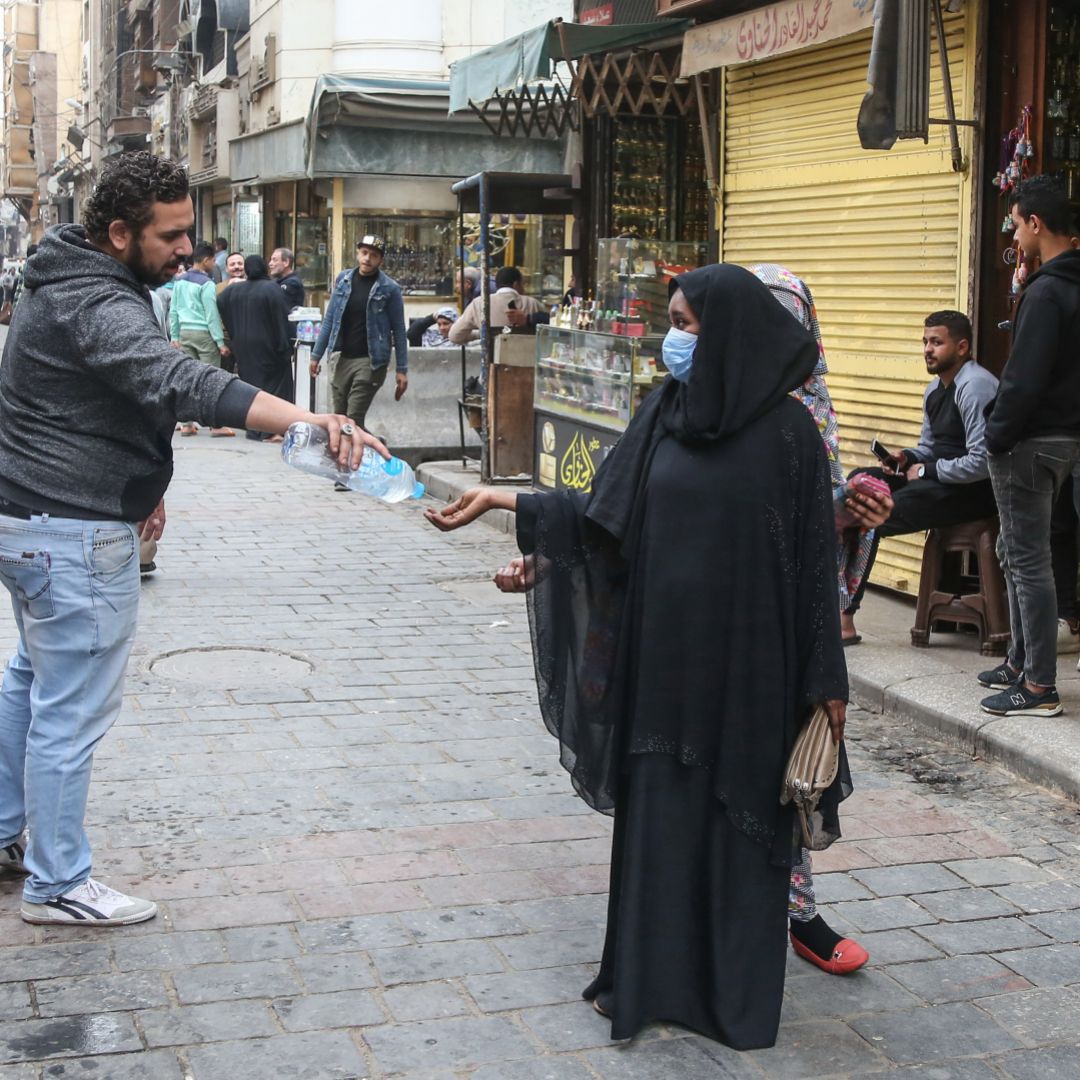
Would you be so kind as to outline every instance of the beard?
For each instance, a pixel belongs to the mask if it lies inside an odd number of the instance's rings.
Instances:
[[[140,240],[136,241],[127,264],[128,268],[142,284],[154,289],[173,279],[179,264],[179,260],[171,259],[166,263],[159,266],[153,266],[147,260]]]

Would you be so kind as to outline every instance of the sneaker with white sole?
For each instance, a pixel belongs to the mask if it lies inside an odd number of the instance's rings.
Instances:
[[[990,714],[1000,716],[1055,716],[1060,714],[1063,710],[1057,690],[1053,686],[1040,693],[1034,693],[1021,683],[1013,686],[987,698],[981,702],[981,709]]]
[[[1014,672],[1007,662],[996,668],[979,673],[977,677],[979,684],[987,688],[999,690],[1007,690],[1021,682],[1023,677],[1023,672]]]
[[[1075,627],[1066,619],[1059,619],[1057,635],[1057,654],[1062,655],[1080,652],[1080,627]]]
[[[24,863],[25,849],[24,843],[20,840],[11,843],[0,848],[0,871],[7,871],[19,873],[27,873]]]
[[[157,905],[151,901],[128,896],[92,879],[88,880],[56,898],[40,903],[23,900],[21,907],[21,916],[24,921],[35,924],[70,924],[84,926],[113,926],[137,923],[153,918],[157,913]]]

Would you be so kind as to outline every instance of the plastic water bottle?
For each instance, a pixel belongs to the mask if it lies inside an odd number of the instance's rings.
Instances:
[[[342,468],[329,452],[328,433],[321,427],[300,421],[290,426],[282,444],[282,457],[287,464],[301,471],[331,479],[351,489],[372,495],[388,503],[395,503],[410,498],[421,498],[425,492],[424,485],[416,481],[412,468],[404,461],[395,457],[385,460],[368,446],[364,448],[362,462],[358,469]]]

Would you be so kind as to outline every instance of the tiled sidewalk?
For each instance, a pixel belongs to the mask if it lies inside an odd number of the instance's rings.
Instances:
[[[609,823],[575,798],[537,715],[522,600],[500,595],[486,579],[512,553],[509,537],[480,526],[446,537],[424,525],[417,505],[387,508],[284,470],[269,447],[198,438],[181,444],[159,576],[144,584],[144,611],[122,719],[98,755],[90,818],[100,877],[161,901],[155,921],[122,930],[34,929],[17,919],[19,880],[0,877],[0,1079],[263,1080],[268,1077],[541,1080],[896,1076],[908,1080],[1073,1077],[1080,1046],[1080,918],[1077,914],[1080,824],[1072,805],[941,747],[924,748],[894,722],[856,711],[850,725],[857,792],[845,806],[845,840],[816,860],[829,920],[872,950],[873,966],[846,980],[826,977],[792,956],[783,1028],[776,1049],[741,1055],[684,1032],[658,1026],[630,1045],[610,1044],[606,1023],[579,999],[601,949]],[[225,645],[239,651],[191,664],[217,685],[165,677],[151,666],[166,653]],[[306,675],[275,675],[276,656],[244,650],[274,650],[307,663]]]

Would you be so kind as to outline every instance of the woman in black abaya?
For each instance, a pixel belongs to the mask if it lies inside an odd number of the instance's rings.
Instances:
[[[236,282],[218,295],[217,301],[222,321],[229,336],[229,343],[240,378],[276,396],[291,401],[293,396],[292,358],[288,319],[289,305],[279,285],[270,279],[266,262],[260,255],[246,256],[244,264],[246,280]],[[262,433],[248,431],[248,438],[261,439]]]
[[[648,398],[598,473],[591,494],[517,495],[477,488],[428,518],[440,529],[456,529],[496,505],[517,510],[519,544],[526,555],[530,614],[541,710],[579,794],[594,808],[615,815],[607,934],[600,972],[585,994],[612,1022],[612,1038],[629,1038],[652,1020],[674,1021],[741,1050],[774,1044],[783,993],[790,868],[796,846],[792,810],[779,804],[780,777],[798,731],[814,704],[826,703],[836,738],[841,738],[848,690],[835,599],[835,550],[829,466],[816,424],[789,392],[804,382],[818,361],[817,345],[801,325],[779,314],[768,289],[742,268],[720,264],[682,275],[675,284],[664,357],[674,376]],[[823,804],[821,847],[839,834],[836,805],[851,789],[844,755],[840,778]]]

